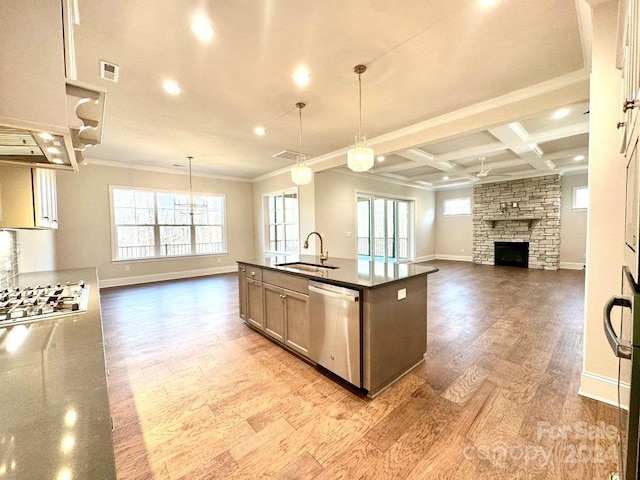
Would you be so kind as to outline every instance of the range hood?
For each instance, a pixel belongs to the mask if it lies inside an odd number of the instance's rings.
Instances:
[[[40,132],[21,129],[0,125],[0,163],[7,164],[21,164],[34,167],[52,167],[56,166],[65,167],[75,170],[77,169],[77,162],[73,151],[69,152],[68,142],[63,135],[58,135],[45,132]]]

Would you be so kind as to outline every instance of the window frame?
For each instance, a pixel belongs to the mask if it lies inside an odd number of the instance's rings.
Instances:
[[[589,189],[588,185],[580,185],[582,186],[577,186],[573,187],[573,189],[572,210],[579,211],[584,211],[588,210]],[[577,198],[579,190],[586,190],[587,192],[587,205],[585,206],[577,206],[576,203]]]
[[[262,195],[262,214],[263,236],[263,241],[262,250],[265,255],[299,255],[301,250],[300,210],[300,200],[299,189],[295,187],[277,191],[269,192]],[[269,199],[278,196],[282,196],[284,201],[285,195],[294,193],[296,196],[297,203],[295,223],[298,244],[296,252],[290,252],[279,250],[270,250],[270,227],[272,224],[269,221]],[[284,225],[286,230],[286,225],[294,225],[294,223],[275,223],[274,225]],[[286,243],[286,233],[285,235],[285,245]]]
[[[443,199],[442,208],[442,216],[447,217],[454,217],[471,216],[473,213],[473,208],[472,197],[463,197],[447,198]],[[462,213],[446,213],[446,204],[449,202],[459,201],[461,200],[466,200],[469,208],[468,212]]]
[[[151,261],[160,261],[170,259],[188,258],[210,256],[219,256],[228,255],[227,226],[227,201],[226,194],[221,193],[203,192],[193,192],[194,197],[202,196],[207,197],[218,197],[222,199],[222,214],[221,218],[222,234],[222,251],[211,253],[198,253],[192,252],[188,254],[170,255],[160,255],[161,246],[160,243],[160,227],[167,226],[171,226],[176,227],[185,226],[189,227],[192,244],[193,245],[196,239],[196,227],[204,225],[190,224],[158,224],[158,205],[157,194],[162,193],[167,193],[175,195],[185,195],[189,196],[189,192],[178,190],[153,188],[122,185],[109,185],[110,232],[111,240],[111,259],[112,263]],[[154,224],[131,224],[131,226],[149,226],[153,228],[154,242],[153,248],[155,252],[153,256],[146,257],[124,258],[118,258],[118,230],[115,221],[115,214],[114,191],[118,189],[149,192],[153,193],[154,203]],[[207,224],[203,226],[214,225],[215,224]]]

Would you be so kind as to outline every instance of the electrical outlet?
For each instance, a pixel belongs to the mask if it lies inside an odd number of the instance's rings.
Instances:
[[[346,238],[353,238],[353,232],[346,232]]]
[[[221,263],[221,258],[220,257],[217,259],[218,263]]]
[[[406,298],[406,288],[401,288],[403,289],[399,289],[397,295],[398,300],[401,300]]]
[[[609,479],[610,480],[621,480],[619,473],[611,473]]]
[[[125,265],[125,271],[128,272],[130,271],[130,267],[129,265]]]
[[[463,248],[461,248],[461,253],[464,253],[465,251],[465,249]]]

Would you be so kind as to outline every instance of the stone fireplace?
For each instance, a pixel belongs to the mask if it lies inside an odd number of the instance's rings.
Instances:
[[[496,242],[528,243],[527,268],[554,270],[559,269],[560,239],[560,184],[561,178],[558,174],[525,179],[495,182],[474,186],[473,229],[473,262],[479,264],[496,265]]]

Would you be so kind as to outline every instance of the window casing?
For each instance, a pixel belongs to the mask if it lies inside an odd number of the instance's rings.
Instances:
[[[445,199],[443,202],[443,215],[448,216],[469,215],[472,213],[471,208],[471,197],[464,197],[460,198]]]
[[[225,208],[225,196],[217,194],[193,194],[194,203],[206,204],[206,209],[194,211],[193,217],[175,207],[177,202],[185,203],[189,201],[189,195],[182,192],[165,191],[126,187],[110,186],[110,191],[112,226],[112,257],[115,261],[226,253]]]
[[[299,253],[299,217],[298,194],[297,190],[286,190],[288,191],[276,192],[263,196],[264,210],[265,240],[264,249],[265,253],[282,254],[295,254]]]
[[[578,187],[573,187],[573,210],[583,209],[588,209],[589,192],[587,186],[582,186]]]

